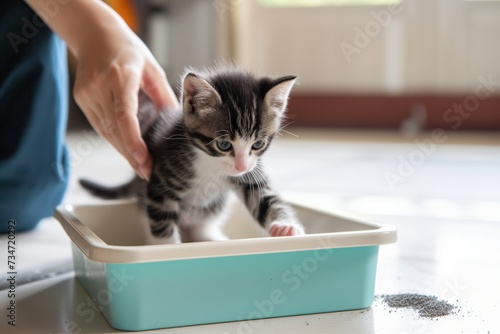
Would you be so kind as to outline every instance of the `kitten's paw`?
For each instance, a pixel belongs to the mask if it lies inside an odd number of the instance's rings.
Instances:
[[[300,224],[296,223],[287,223],[276,221],[271,224],[269,230],[270,235],[274,237],[281,236],[292,236],[305,235],[305,231],[304,229]]]

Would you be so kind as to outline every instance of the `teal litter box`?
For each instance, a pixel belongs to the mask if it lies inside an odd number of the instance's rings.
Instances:
[[[73,243],[74,266],[77,278],[85,288],[112,327],[119,330],[134,331],[224,322],[369,308],[373,301],[378,251],[379,245],[396,242],[396,230],[393,226],[376,224],[295,203],[294,207],[308,234],[304,236],[271,238],[259,229],[239,201],[232,201],[232,210],[224,229],[230,241],[186,243],[178,245],[145,245],[146,232],[136,201],[110,201],[105,204],[76,206],[64,205],[57,208],[55,214]]]

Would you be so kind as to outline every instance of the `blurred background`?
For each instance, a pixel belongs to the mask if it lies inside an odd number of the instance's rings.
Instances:
[[[389,0],[156,0],[140,1],[110,0],[106,2],[117,10],[143,39],[165,69],[172,85],[176,86],[185,66],[203,67],[221,60],[230,60],[257,73],[270,74],[298,74],[300,84],[294,90],[289,109],[289,116],[294,125],[345,128],[369,128],[400,129],[411,135],[420,130],[438,128],[458,130],[498,130],[500,126],[500,65],[500,45],[497,40],[500,35],[500,1],[434,0],[411,1]]]
[[[406,217],[433,217],[469,221],[500,221],[500,78],[500,43],[500,1],[464,0],[155,0],[143,1],[106,0],[146,43],[165,70],[172,86],[177,87],[185,66],[204,67],[220,61],[232,61],[258,74],[271,75],[296,74],[300,83],[294,87],[289,104],[286,130],[267,156],[269,171],[278,190],[327,194],[330,204],[341,209],[371,215],[384,220]],[[69,144],[81,143],[83,117],[74,103],[68,128],[77,130]],[[72,156],[92,170],[97,167],[90,154],[88,158],[73,145]],[[96,178],[109,183],[109,175],[117,176],[115,168],[106,173],[95,170]],[[75,174],[90,172],[75,162]],[[72,190],[86,197],[74,180]],[[109,161],[111,155],[103,153],[102,159]],[[90,153],[99,151],[92,142]],[[130,176],[128,165],[123,164],[127,173],[124,179]]]
[[[220,61],[231,61],[258,74],[271,75],[296,74],[299,80],[290,97],[286,130],[268,155],[268,171],[279,191],[327,194],[331,206],[388,221],[405,217],[441,218],[466,221],[500,221],[500,78],[500,43],[500,1],[464,0],[155,0],[142,1],[107,0],[149,47],[166,72],[172,86],[177,88],[185,66],[204,67]],[[92,158],[98,150],[91,140],[90,156],[81,153],[75,145],[82,142],[82,127],[89,124],[73,102],[69,123],[70,155],[74,156],[75,172],[69,198],[74,190],[78,193],[77,200],[89,198],[75,182],[79,173],[94,174],[104,182],[109,182],[109,176],[118,177],[114,167],[107,173],[96,170],[96,162]],[[127,165],[122,164],[126,173],[123,180],[131,175]],[[109,162],[109,152],[101,156]]]

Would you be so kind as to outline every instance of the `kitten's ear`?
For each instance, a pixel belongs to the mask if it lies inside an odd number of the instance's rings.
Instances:
[[[288,99],[291,89],[295,82],[297,76],[285,76],[277,79],[272,82],[271,87],[266,94],[264,98],[264,103],[270,110],[274,110],[280,117],[284,112],[287,105]]]
[[[221,97],[213,87],[205,80],[192,73],[188,73],[184,78],[183,83],[182,102],[185,111],[194,113],[212,112],[217,106],[221,104]]]

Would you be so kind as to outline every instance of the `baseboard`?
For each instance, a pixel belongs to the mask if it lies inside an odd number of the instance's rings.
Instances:
[[[423,117],[424,128],[429,129],[438,128],[456,130],[500,130],[500,96],[496,95],[481,99],[473,95],[399,95],[395,96],[387,95],[345,95],[311,94],[298,93],[292,95],[288,108],[288,116],[293,125],[348,128],[373,128],[396,129],[401,127],[404,121],[412,117],[417,121]]]

